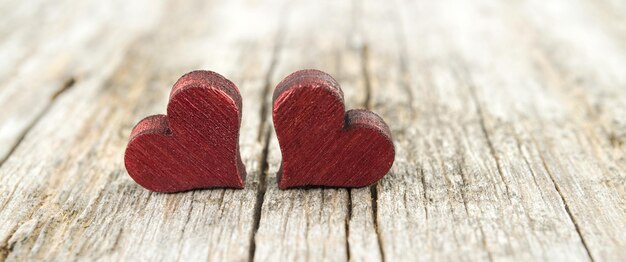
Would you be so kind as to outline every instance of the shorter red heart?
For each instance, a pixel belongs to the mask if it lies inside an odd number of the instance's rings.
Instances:
[[[345,112],[343,93],[339,85],[329,74],[316,70],[302,70],[289,75],[277,85],[273,97],[273,120],[282,154],[282,161],[278,184],[280,189],[307,186],[350,187],[360,187],[373,184],[383,177],[390,169],[394,161],[395,151],[389,128],[379,116],[367,110],[352,110]]]
[[[245,169],[240,157],[238,142],[242,103],[238,89],[233,83],[217,73],[206,71],[194,71],[181,77],[172,88],[167,109],[167,115],[154,115],[141,120],[132,131],[125,153],[125,166],[130,176],[140,185],[150,190],[160,192],[177,192],[195,189],[221,187],[226,188],[244,188]]]

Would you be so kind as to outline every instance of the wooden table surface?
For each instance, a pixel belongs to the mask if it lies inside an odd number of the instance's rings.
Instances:
[[[500,260],[625,261],[626,253],[626,2],[620,0],[412,1],[194,1],[183,5],[177,1],[88,1],[0,0],[0,260],[87,260],[334,261]],[[248,175],[245,190],[203,190],[174,194],[151,193],[134,183],[124,169],[123,154],[132,126],[148,114],[164,113],[170,88],[180,75],[195,69],[209,69],[225,75],[240,87],[244,103],[240,145]],[[276,84],[289,73],[302,68],[317,68],[334,75],[343,87],[348,108],[368,108],[382,116],[392,129],[397,155],[390,173],[372,188],[279,190],[275,180],[281,156],[271,122],[271,95]]]

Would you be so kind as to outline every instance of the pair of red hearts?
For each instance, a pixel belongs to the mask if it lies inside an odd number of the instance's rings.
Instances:
[[[130,176],[140,185],[150,190],[160,192],[174,192],[205,188],[243,188],[246,172],[239,153],[238,138],[241,119],[242,99],[236,86],[221,75],[208,71],[194,71],[181,77],[172,88],[166,115],[149,116],[138,123],[132,131],[125,153],[125,165]],[[352,110],[345,112],[342,90],[332,76],[317,70],[302,70],[289,75],[277,85],[273,97],[273,121],[282,154],[282,163],[277,185],[282,189],[307,186],[349,187],[360,187],[373,184],[386,174],[394,161],[395,153],[389,129],[382,119],[372,112],[364,110]]]

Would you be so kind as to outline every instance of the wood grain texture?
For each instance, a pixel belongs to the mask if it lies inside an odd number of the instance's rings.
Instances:
[[[167,106],[168,115],[155,115],[144,118],[133,128],[124,155],[124,161],[127,172],[138,184],[149,190],[157,192],[180,192],[195,189],[220,188],[236,188],[240,189],[244,187],[245,171],[239,152],[239,132],[241,117],[242,100],[238,89],[231,81],[212,71],[198,70],[183,75],[173,86]]]
[[[62,1],[55,4],[44,4],[44,1],[23,2],[15,1],[5,1],[2,8],[6,15],[2,17],[0,32],[2,43],[0,50],[0,80],[2,84],[0,91],[0,103],[2,107],[0,133],[0,163],[4,161],[31,127],[45,115],[61,94],[74,86],[81,78],[95,74],[113,61],[120,59],[126,46],[153,26],[160,12],[160,4],[148,5],[145,1],[130,5],[122,1],[114,1],[107,3],[96,1],[86,1],[79,3],[68,1]],[[142,12],[142,19],[137,19],[133,14]],[[98,14],[90,14],[89,10],[99,10]],[[107,37],[98,34],[106,31]]]
[[[199,1],[190,6],[183,6],[172,3],[151,3],[156,8],[167,11],[169,15],[159,15],[161,22],[155,23],[152,31],[140,35],[129,45],[115,50],[121,56],[109,58],[96,73],[85,75],[69,90],[60,95],[46,114],[28,133],[1,168],[0,221],[0,240],[3,260],[42,259],[70,259],[74,258],[116,260],[124,259],[201,260],[246,260],[250,257],[251,237],[254,231],[256,199],[262,158],[262,143],[257,140],[260,123],[258,118],[259,104],[252,103],[243,108],[241,151],[248,173],[245,190],[209,190],[167,195],[150,193],[133,182],[123,169],[123,151],[133,125],[144,116],[161,112],[167,104],[169,90],[179,76],[196,68],[210,68],[237,82],[244,97],[263,99],[264,77],[272,60],[271,53],[277,19],[253,25],[237,23],[242,17],[229,15],[230,10],[240,10],[241,16],[275,13],[273,9],[262,6],[253,7],[234,2],[226,4]],[[141,17],[141,11],[137,10],[135,17]],[[61,121],[64,128],[55,127]],[[98,35],[106,36],[106,31]]]
[[[377,114],[361,109],[354,109],[346,112],[343,95],[339,83],[328,74],[318,70],[308,69],[294,72],[281,81],[276,87],[273,94],[272,119],[282,156],[281,165],[277,178],[279,189],[312,186],[341,187],[362,187],[372,185],[386,175],[393,163],[394,155],[394,148],[390,131],[384,121]]]
[[[172,1],[4,1],[0,2],[0,106],[0,261],[47,260],[154,260],[275,261],[310,260],[341,261],[498,260],[619,261],[626,260],[626,144],[624,139],[626,103],[626,48],[624,4],[617,0],[495,1],[302,1],[198,1],[185,5]],[[123,152],[133,125],[146,115],[162,113],[168,102],[168,92],[178,76],[198,68],[219,72],[239,86],[243,100],[240,148],[248,175],[245,190],[201,190],[175,194],[150,193],[133,182],[123,169]],[[383,116],[393,135],[397,157],[389,174],[374,187],[355,189],[309,189],[279,190],[276,177],[281,161],[280,148],[271,124],[272,90],[287,74],[303,68],[318,68],[334,76],[343,88],[346,108],[365,108]]]
[[[279,145],[272,127],[268,131],[269,142],[267,152],[268,175],[259,224],[255,238],[256,246],[254,259],[260,261],[317,259],[315,260],[344,261],[355,256],[366,258],[375,258],[380,256],[372,214],[365,212],[351,213],[351,207],[355,202],[365,207],[371,206],[371,197],[362,195],[359,199],[351,198],[351,190],[343,189],[307,189],[279,190],[276,177],[281,162]],[[317,68],[333,75],[343,85],[346,107],[356,107],[364,102],[366,94],[361,75],[360,58],[358,47],[354,48],[345,38],[355,28],[350,15],[351,3],[327,1],[320,4],[312,3],[300,3],[287,6],[283,23],[284,27],[278,51],[276,67],[271,79],[271,88],[275,87],[281,79],[293,72],[303,68]],[[351,235],[352,219],[363,229]],[[272,104],[271,97],[267,97],[266,106],[269,110]],[[267,119],[271,119],[271,111],[267,110]],[[299,59],[290,59],[295,55]],[[310,48],[303,52],[305,46]]]

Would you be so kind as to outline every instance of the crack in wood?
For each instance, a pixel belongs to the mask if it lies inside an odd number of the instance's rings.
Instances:
[[[374,226],[377,237],[378,244],[381,257],[381,261],[385,262],[385,255],[383,245],[383,240],[382,235],[380,232],[378,221],[378,212],[377,208],[378,196],[378,191],[377,187],[378,183],[371,186],[370,187],[370,192],[372,200],[372,213]]]
[[[259,176],[259,183],[257,191],[253,226],[254,230],[252,233],[249,257],[249,261],[253,261],[256,248],[255,238],[260,226],[261,213],[266,191],[266,179],[268,175],[269,167],[268,159],[269,153],[269,148],[272,132],[269,130],[270,126],[267,122],[268,107],[272,100],[266,101],[261,108],[261,119],[258,133],[259,135],[258,140],[263,143],[263,149],[261,159],[261,166]],[[281,26],[277,33],[276,40],[269,67],[265,79],[265,83],[262,96],[264,100],[268,97],[271,97],[272,76],[274,74],[280,51],[282,47],[282,42],[284,26]]]
[[[266,181],[269,170],[268,155],[269,157],[269,149],[272,133],[270,129],[272,125],[268,124],[268,111],[271,107],[272,102],[272,78],[276,70],[283,44],[286,27],[285,19],[289,16],[285,15],[280,17],[278,22],[279,26],[274,39],[274,47],[271,54],[270,63],[264,78],[264,85],[262,95],[263,103],[260,112],[260,120],[257,140],[263,144],[263,149],[261,159],[261,166],[259,176],[259,184],[257,190],[252,234],[250,238],[250,247],[248,261],[254,261],[256,246],[256,235],[260,227],[260,222],[262,214],[262,208],[267,187]],[[286,4],[282,8],[284,14],[290,5]]]
[[[537,180],[537,175],[535,171],[533,169],[531,165],[528,157],[524,152],[523,148],[522,147],[522,143],[517,133],[513,132],[513,136],[516,142],[518,152],[524,161],[525,164],[527,169],[528,169],[532,176],[534,185],[538,188],[541,188]],[[539,194],[543,202],[547,203],[547,202],[542,191],[541,190]]]
[[[272,51],[270,63],[266,74],[265,75],[262,99],[264,100],[259,113],[260,121],[258,132],[257,141],[261,142],[264,137],[264,132],[269,132],[269,129],[264,126],[268,124],[268,111],[271,110],[273,101],[272,100],[272,93],[273,87],[272,83],[272,78],[276,70],[276,66],[278,62],[283,45],[284,38],[285,32],[285,19],[284,17],[278,20],[280,25],[277,31],[276,35],[274,39],[275,43]]]
[[[268,175],[269,169],[268,157],[269,155],[269,146],[272,132],[266,131],[265,137],[263,141],[264,145],[261,158],[261,166],[259,176],[259,186],[258,184],[256,199],[254,215],[253,230],[250,241],[250,246],[249,257],[248,261],[254,261],[254,259],[256,248],[256,243],[255,238],[260,226],[260,222],[262,213],[262,208],[265,197],[266,189],[266,180]],[[260,125],[263,127],[264,125]]]
[[[556,181],[553,174],[546,161],[542,152],[537,152],[540,158],[543,166],[549,176],[552,183],[559,196],[561,201],[570,220],[574,226],[584,248],[591,262],[595,261],[591,253],[587,243],[585,239],[582,234],[581,228],[580,228],[579,224],[573,215],[560,187]],[[536,146],[536,142],[533,138],[533,142]]]
[[[353,207],[352,198],[352,189],[348,189],[348,198],[347,211],[347,215],[345,223],[345,231],[346,247],[346,251],[347,261],[350,261],[350,245],[349,240],[350,232],[349,228],[350,226],[350,222],[352,218]]]
[[[70,77],[64,81],[57,91],[54,92],[50,99],[50,101],[45,107],[24,130],[13,145],[8,152],[4,157],[0,158],[0,168],[5,163],[7,159],[11,156],[23,141],[27,135],[32,129],[49,111],[56,102],[58,97],[69,90],[75,85],[77,81],[75,77]]]
[[[361,70],[364,82],[365,88],[365,98],[363,103],[363,107],[370,111],[372,107],[371,102],[371,96],[373,92],[373,88],[371,84],[371,77],[369,67],[369,48],[367,43],[364,43],[361,47],[360,53],[361,59]],[[377,183],[371,186],[370,187],[370,191],[372,211],[372,217],[378,243],[378,245],[381,257],[381,261],[385,261],[382,236],[379,229],[378,220],[378,211],[377,209],[378,195]]]
[[[57,91],[54,92],[50,99],[52,101],[53,101],[60,95],[75,85],[76,81],[76,79],[75,77],[71,77],[67,79],[66,80]]]

